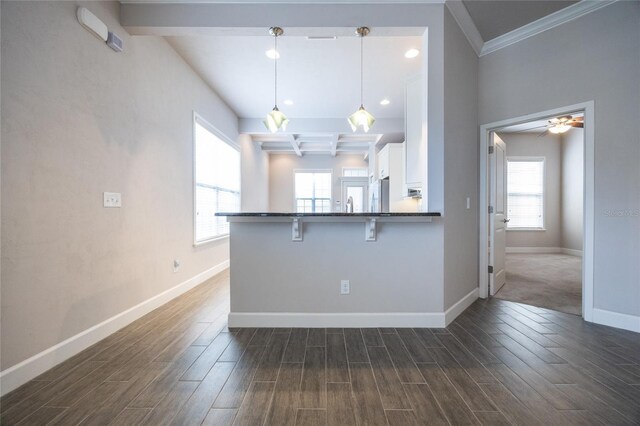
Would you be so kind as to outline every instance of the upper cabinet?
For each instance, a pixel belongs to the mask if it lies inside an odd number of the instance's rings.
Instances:
[[[405,175],[407,189],[422,189],[422,182],[424,173],[423,162],[424,155],[423,120],[423,94],[422,79],[420,75],[408,79],[405,88]]]

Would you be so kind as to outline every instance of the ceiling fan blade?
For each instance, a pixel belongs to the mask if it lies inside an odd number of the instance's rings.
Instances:
[[[584,121],[584,117],[582,116],[578,116],[580,117],[575,117],[574,116],[573,121],[577,121],[582,122]]]
[[[569,124],[572,125],[570,126],[577,128],[584,128],[584,123],[582,122],[573,122]]]

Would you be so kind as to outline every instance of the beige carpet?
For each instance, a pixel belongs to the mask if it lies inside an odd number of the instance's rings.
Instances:
[[[495,296],[501,299],[523,303],[577,315],[581,315],[582,294],[581,263],[581,257],[560,254],[506,254],[506,283]]]

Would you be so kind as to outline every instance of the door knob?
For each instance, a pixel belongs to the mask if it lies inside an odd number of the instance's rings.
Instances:
[[[503,223],[508,223],[510,220],[511,219],[503,219]]]

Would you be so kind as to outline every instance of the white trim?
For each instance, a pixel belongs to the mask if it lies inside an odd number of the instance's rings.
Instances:
[[[582,257],[583,253],[582,250],[578,250],[558,247],[506,247],[506,253],[539,254],[563,254],[575,256]]]
[[[636,316],[595,308],[593,310],[593,322],[604,325],[636,332],[640,332],[640,316]]]
[[[265,312],[230,312],[228,318],[228,327],[293,327],[312,328],[335,327],[345,328],[354,327],[385,327],[412,328],[416,327],[425,328],[444,328],[473,303],[478,297],[478,288],[475,288],[443,313],[406,313],[402,312],[366,313],[295,313],[285,312],[281,313]]]
[[[484,41],[475,24],[461,0],[447,0],[445,3],[451,14],[466,37],[476,54],[480,56],[484,43]]]
[[[479,217],[479,297],[486,298],[488,294],[489,275],[487,272],[489,263],[488,254],[488,228],[489,224],[488,203],[488,186],[489,160],[488,149],[490,132],[508,126],[577,112],[584,111],[585,124],[584,131],[584,183],[584,192],[583,253],[582,288],[583,299],[582,308],[583,316],[586,321],[594,322],[593,314],[594,258],[594,233],[595,211],[594,196],[595,174],[595,134],[594,130],[595,122],[595,105],[593,101],[586,102],[486,124],[480,125],[480,184]]]
[[[1,372],[0,377],[1,395],[4,395],[55,366],[110,335],[146,314],[188,291],[226,269],[229,267],[229,259],[163,292],[124,311],[65,340],[11,367]]]
[[[445,325],[447,326],[474,302],[478,299],[479,295],[479,290],[477,286],[470,292],[457,302],[445,311]]]
[[[600,9],[615,2],[615,0],[600,0],[596,1],[586,0],[581,1],[523,26],[493,39],[485,42],[482,48],[479,56],[483,56],[526,39],[595,11]]]
[[[559,254],[563,253],[563,249],[559,247],[506,247],[506,253],[541,254]]]
[[[410,313],[396,312],[374,313],[295,313],[285,312],[281,313],[263,312],[231,312],[228,317],[229,327],[292,327],[313,328],[336,327],[344,328],[363,327],[394,327],[405,328],[410,327],[443,328],[445,324],[445,313]]]
[[[573,256],[582,257],[583,255],[583,251],[581,250],[572,249],[566,248],[562,248],[562,253],[567,255],[571,255]]]

